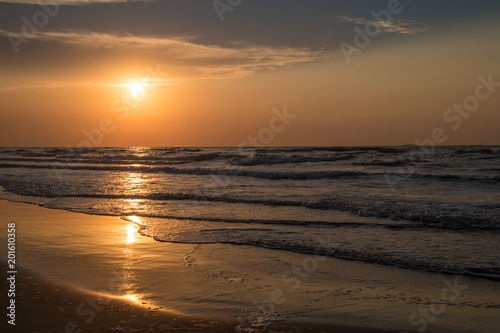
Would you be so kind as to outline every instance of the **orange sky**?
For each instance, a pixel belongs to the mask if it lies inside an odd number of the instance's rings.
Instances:
[[[103,119],[111,120],[113,130],[103,134],[99,146],[236,146],[267,127],[274,116],[273,109],[284,109],[296,116],[268,145],[390,145],[411,144],[431,136],[432,129],[441,128],[449,135],[444,144],[500,144],[498,125],[500,121],[500,87],[480,103],[479,107],[455,129],[442,118],[447,109],[475,94],[479,76],[492,75],[494,81],[500,82],[500,52],[498,15],[489,14],[479,18],[442,25],[426,22],[426,31],[411,34],[381,33],[348,64],[337,43],[319,48],[293,45],[250,42],[242,40],[211,44],[199,41],[197,36],[149,35],[75,29],[70,30],[46,28],[20,47],[18,53],[12,52],[8,34],[10,30],[0,29],[1,40],[0,113],[1,121],[0,142],[2,146],[75,146],[87,138],[84,131],[98,130]],[[335,22],[345,32],[341,40],[353,43],[354,25]],[[135,96],[131,93],[130,84],[148,82],[146,86]]]

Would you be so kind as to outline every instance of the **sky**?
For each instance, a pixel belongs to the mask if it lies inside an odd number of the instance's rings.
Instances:
[[[76,0],[0,0],[0,146],[240,146],[389,146],[409,144],[433,145],[500,144],[500,1],[426,0],[158,0],[154,1]]]

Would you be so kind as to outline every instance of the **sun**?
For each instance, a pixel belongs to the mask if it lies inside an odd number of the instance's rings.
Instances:
[[[143,83],[136,82],[128,84],[129,91],[132,96],[138,98],[143,97],[146,91],[145,89],[145,85]]]

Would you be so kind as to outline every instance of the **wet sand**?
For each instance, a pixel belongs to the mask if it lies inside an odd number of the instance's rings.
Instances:
[[[211,320],[207,318],[181,315],[158,308],[144,307],[119,297],[112,297],[49,280],[32,271],[25,269],[18,269],[16,285],[17,292],[16,299],[16,323],[15,327],[4,322],[0,326],[3,332],[9,331],[16,332],[116,332],[177,331],[184,330],[199,332],[232,332],[235,326],[234,322],[219,319]],[[2,262],[2,270],[7,271],[6,263]],[[2,287],[6,287],[5,281]]]
[[[391,284],[420,283],[420,289],[436,280],[436,286],[429,289],[439,296],[442,277],[335,259],[316,273],[327,276],[334,288],[313,277],[295,292],[282,282],[280,287],[288,298],[287,304],[276,305],[276,310],[285,313],[284,305],[291,309],[288,316],[255,315],[254,299],[263,299],[273,283],[272,270],[282,271],[279,263],[299,261],[308,256],[278,251],[269,269],[262,263],[271,250],[246,247],[160,243],[136,233],[136,226],[117,217],[97,216],[54,210],[36,206],[0,200],[0,215],[2,222],[2,240],[5,240],[6,223],[16,222],[17,258],[17,324],[15,329],[4,321],[0,326],[12,332],[90,332],[192,331],[197,332],[259,332],[398,332],[399,327],[413,333],[421,326],[401,327],[399,322],[407,322],[408,314],[417,309],[417,305],[403,303],[395,297],[383,300],[393,306],[389,310],[378,308],[383,304],[374,296],[375,302],[362,295],[352,295],[351,290],[372,290],[367,279],[363,280],[362,275],[377,277],[377,285]],[[263,268],[261,274],[268,274],[270,278],[236,279],[227,273],[237,269],[243,277],[245,269],[256,271],[254,267]],[[477,311],[478,326],[491,326],[498,309]],[[471,309],[458,307],[442,315],[441,327],[451,320],[460,321],[456,313],[470,313]],[[313,311],[307,304],[321,304],[320,297],[325,288],[336,298]],[[468,280],[469,294],[482,299],[482,289],[476,291]],[[261,328],[249,324],[251,318],[267,320]],[[399,280],[381,281],[382,276],[399,275]],[[336,274],[328,273],[328,265],[335,266]],[[425,332],[441,331],[434,328],[429,325]],[[466,317],[464,327],[470,327],[470,321]],[[326,312],[324,316],[316,315],[319,310]],[[309,294],[318,294],[309,302]],[[394,286],[385,289],[394,290]]]

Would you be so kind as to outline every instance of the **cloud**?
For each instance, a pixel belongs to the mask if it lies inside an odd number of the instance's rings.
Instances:
[[[91,82],[69,81],[60,82],[56,81],[36,81],[29,84],[17,85],[13,85],[2,87],[0,87],[0,91],[12,91],[28,89],[31,90],[53,89],[78,88],[91,88],[101,86],[107,86],[98,82]]]
[[[425,23],[408,20],[397,19],[393,19],[385,21],[380,21],[372,20],[361,18],[352,18],[345,15],[343,16],[337,16],[338,20],[337,22],[345,23],[349,23],[363,25],[378,25],[382,33],[414,34],[424,32],[430,30],[431,26]]]
[[[241,42],[235,42],[227,46],[207,45],[194,41],[194,37],[174,37],[142,36],[99,32],[84,30],[43,31],[27,36],[17,34],[4,30],[0,30],[0,36],[20,37],[45,43],[53,48],[57,45],[91,54],[101,54],[111,55],[117,59],[135,57],[159,64],[168,71],[172,70],[177,71],[174,75],[178,82],[196,79],[217,79],[238,78],[253,75],[256,71],[268,70],[316,60],[324,56],[321,52],[313,51],[309,49],[280,46],[251,45]],[[64,60],[78,66],[80,60],[69,58]]]
[[[105,88],[126,87],[130,85],[130,82],[126,83],[110,83],[94,81],[73,81],[69,80],[63,81],[35,81],[28,84],[11,85],[2,87],[0,85],[0,91],[34,90],[42,90],[46,89],[57,90],[63,90],[68,88],[89,89],[98,87]],[[166,77],[167,73],[163,73],[165,77],[145,78],[139,80],[146,86],[167,86],[181,83],[183,80]],[[161,69],[155,68],[156,71],[161,74]]]
[[[185,37],[161,37],[139,36],[128,34],[123,35],[99,32],[76,30],[67,30],[63,31],[56,31],[38,32],[29,39],[37,39],[42,41],[82,46],[100,49],[114,50],[151,52],[172,57],[185,62],[193,61],[232,62],[236,61],[249,67],[282,66],[293,63],[313,60],[317,53],[304,49],[285,47],[246,46],[242,43],[233,43],[233,47],[226,47],[196,43]],[[0,34],[6,35],[6,31],[0,30]]]
[[[116,3],[139,2],[151,2],[157,0],[0,0],[0,3],[26,4],[31,5],[88,5],[96,3]]]

